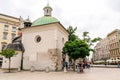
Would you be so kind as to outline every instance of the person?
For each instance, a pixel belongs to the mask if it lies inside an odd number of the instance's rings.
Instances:
[[[68,62],[65,62],[65,65],[67,71],[68,69]]]
[[[83,72],[83,63],[81,61],[79,64],[80,72]]]
[[[120,68],[120,61],[118,61],[118,68]]]
[[[81,64],[83,65],[83,69],[85,69],[85,63]]]
[[[65,64],[64,60],[63,62],[62,60],[62,70],[64,70]]]
[[[78,62],[76,65],[76,72],[79,73],[80,71],[80,64]]]
[[[105,63],[105,68],[107,64],[106,65],[106,60]]]
[[[87,66],[88,70],[90,67],[90,63],[88,61]]]

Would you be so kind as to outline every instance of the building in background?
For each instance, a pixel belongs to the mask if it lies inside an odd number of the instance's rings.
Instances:
[[[23,20],[20,16],[20,18],[13,17],[8,15],[2,14],[0,14],[0,51],[4,50],[9,43],[11,43],[12,40],[17,36],[18,36],[18,28],[21,27],[22,29],[23,25]],[[0,55],[0,65],[2,61],[2,58]]]
[[[109,42],[109,46],[110,48],[109,47],[110,55],[111,60],[112,59],[116,59],[120,57],[120,30],[118,29],[117,29],[113,31],[107,35]]]
[[[94,48],[95,51],[93,55],[93,60],[96,61],[100,60],[101,57],[100,56],[101,52],[100,43],[97,43],[95,47]]]
[[[94,49],[95,49],[95,52],[93,57],[95,58],[92,58],[96,61],[101,60],[106,60],[110,58],[109,55],[110,54],[109,49],[109,42],[107,37],[103,39],[98,43],[97,44]]]
[[[107,37],[102,40],[94,47],[95,51],[94,56],[93,54],[93,59],[97,61],[98,60],[100,60],[105,59],[103,60],[108,59],[110,59],[115,60],[120,59],[120,30],[118,29],[117,29],[113,31],[108,34]]]
[[[6,49],[7,44],[11,43],[12,39],[16,37],[17,35],[18,30],[17,32],[17,30],[20,24],[19,18],[17,18],[3,14],[0,14],[0,51],[4,49],[5,47]]]

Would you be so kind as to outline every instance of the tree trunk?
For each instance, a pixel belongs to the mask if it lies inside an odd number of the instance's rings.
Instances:
[[[10,68],[11,58],[9,58],[9,71],[10,73]]]
[[[73,62],[74,60],[73,65],[73,69],[75,72],[75,66],[76,68],[75,61],[74,59]]]

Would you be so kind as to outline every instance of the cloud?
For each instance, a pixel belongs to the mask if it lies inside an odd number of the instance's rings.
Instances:
[[[116,11],[120,12],[120,0],[108,0],[108,3],[112,10],[113,9],[115,11]]]
[[[81,36],[82,32],[85,31],[89,31],[92,37],[100,36],[101,37],[105,37],[108,33],[117,28],[119,29],[120,23],[120,0],[69,0],[71,1],[65,0],[49,0],[50,4],[53,9],[52,16],[57,18],[66,28],[70,25],[74,27],[78,27],[76,34],[78,34],[78,36]],[[21,16],[25,19],[29,16],[31,17],[29,18],[33,21],[40,17],[42,17],[44,13],[43,11],[43,7],[46,6],[47,2],[47,0],[1,0],[0,3],[0,12],[2,12],[2,13],[17,17]]]

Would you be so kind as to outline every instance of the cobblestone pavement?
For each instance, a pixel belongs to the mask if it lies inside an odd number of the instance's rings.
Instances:
[[[0,80],[120,80],[120,69],[118,68],[92,68],[90,69],[86,69],[85,68],[84,73],[79,73],[79,74],[75,72],[71,71],[70,71],[66,73],[62,72],[63,71],[59,72],[52,72],[46,73],[47,72],[42,72],[34,71],[36,72],[24,71],[20,72],[8,73],[4,73],[1,69],[0,72]]]

